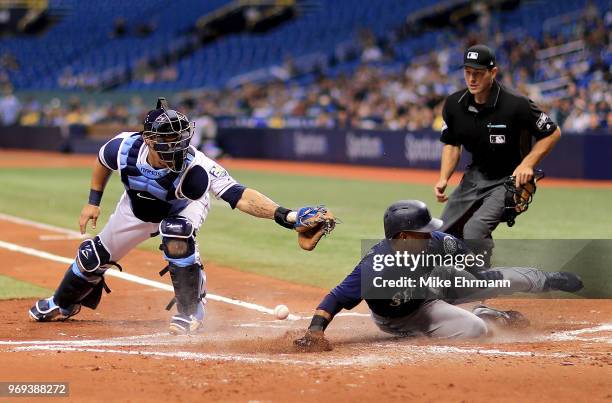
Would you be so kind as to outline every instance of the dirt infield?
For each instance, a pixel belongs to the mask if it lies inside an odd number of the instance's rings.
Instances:
[[[105,296],[98,311],[85,310],[74,319],[63,323],[36,324],[28,321],[26,312],[32,300],[0,301],[0,381],[70,381],[71,396],[78,401],[122,400],[153,401],[170,398],[174,401],[220,400],[227,401],[257,401],[320,400],[332,395],[339,401],[372,399],[434,401],[528,401],[602,401],[612,398],[612,302],[604,300],[498,300],[496,306],[522,310],[535,324],[528,332],[501,334],[492,339],[470,342],[455,342],[423,340],[396,340],[376,330],[362,307],[356,310],[364,315],[338,317],[328,331],[335,348],[329,353],[304,354],[293,351],[290,340],[307,326],[306,317],[291,321],[275,321],[270,315],[223,302],[209,301],[205,331],[195,337],[171,337],[165,333],[169,314],[163,308],[171,296],[170,292],[115,278],[108,277],[113,293]],[[50,288],[55,287],[67,265],[28,254],[33,250],[71,258],[79,240],[58,238],[61,232],[12,223],[0,218],[2,274]],[[283,302],[298,316],[308,316],[325,291],[210,265],[206,265],[210,293],[270,307]],[[157,254],[136,250],[125,259],[124,267],[131,274],[158,281],[157,272],[164,263]],[[29,248],[22,251],[7,251],[6,243]]]
[[[205,330],[196,336],[175,337],[165,334],[170,314],[163,309],[173,294],[167,290],[170,280],[156,274],[165,265],[159,254],[136,250],[121,262],[126,272],[137,277],[106,276],[113,293],[105,295],[98,311],[85,310],[72,320],[62,323],[37,324],[26,320],[32,300],[0,300],[0,381],[37,381],[70,382],[71,401],[320,401],[324,400],[345,401],[537,401],[612,401],[612,300],[495,300],[492,306],[523,311],[534,325],[526,331],[499,333],[493,338],[467,342],[434,341],[422,339],[396,339],[378,331],[369,319],[363,304],[355,310],[359,315],[337,317],[327,333],[335,348],[332,352],[307,354],[295,352],[290,341],[307,327],[308,317],[326,290],[294,284],[206,263],[209,298]],[[0,274],[54,289],[79,243],[74,232],[0,216]],[[92,157],[69,157],[47,154],[44,161],[54,166],[90,166]],[[277,321],[266,311],[280,303],[290,306],[293,320]],[[24,155],[1,152],[0,166],[21,165]],[[253,162],[225,161],[227,167],[244,167]],[[43,155],[37,154],[36,161],[40,165]]]

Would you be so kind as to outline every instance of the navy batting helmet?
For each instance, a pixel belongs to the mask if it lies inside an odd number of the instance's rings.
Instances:
[[[401,200],[389,206],[384,215],[384,223],[385,237],[390,240],[399,233],[405,231],[427,233],[437,230],[443,225],[442,219],[432,218],[426,204],[421,201],[415,200]]]

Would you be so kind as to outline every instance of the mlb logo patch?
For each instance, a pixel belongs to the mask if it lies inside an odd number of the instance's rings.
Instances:
[[[551,120],[550,119],[546,113],[542,112],[539,117],[536,123],[537,128],[541,130],[542,130],[546,123],[547,123]],[[550,129],[550,125],[551,124],[547,125],[547,129]]]
[[[478,52],[468,52],[467,57],[467,59],[476,60],[478,59]]]
[[[490,135],[490,143],[493,144],[505,144],[506,142],[505,135]]]

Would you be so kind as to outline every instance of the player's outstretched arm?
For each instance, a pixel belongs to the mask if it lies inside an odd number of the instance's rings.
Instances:
[[[240,211],[259,218],[274,219],[275,217],[275,213],[280,206],[266,196],[254,189],[246,188],[236,206]],[[287,215],[287,221],[291,223],[295,223],[297,212],[289,212]]]
[[[96,159],[91,180],[91,185],[88,203],[83,208],[80,215],[79,224],[81,234],[85,234],[88,221],[92,220],[92,228],[95,229],[100,212],[99,206],[101,201],[103,192],[112,173],[112,171],[101,164],[98,159]]]
[[[323,206],[313,207],[303,207],[295,211],[282,207],[261,193],[253,189],[245,188],[239,200],[235,206],[241,211],[256,217],[270,219],[274,219],[277,224],[289,229],[295,229],[298,233],[298,243],[301,248],[309,251],[314,249],[322,237],[329,234],[334,230],[337,220],[330,211]]]

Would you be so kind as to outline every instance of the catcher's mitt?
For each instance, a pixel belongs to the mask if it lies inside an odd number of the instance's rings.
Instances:
[[[303,337],[298,339],[294,340],[294,345],[297,350],[301,352],[316,352],[329,351],[333,350],[333,349],[329,341],[324,337],[324,333],[320,331],[315,332],[308,330]]]
[[[536,182],[544,177],[544,172],[538,169],[534,171],[534,176],[533,180],[517,188],[515,184],[515,176],[509,176],[504,185],[506,190],[505,203],[505,209],[501,221],[505,221],[510,228],[515,224],[515,218],[520,214],[526,211],[533,199],[533,197],[536,191]]]
[[[301,207],[297,213],[296,221],[294,228],[298,233],[298,243],[301,248],[309,251],[314,249],[319,241],[324,235],[328,235],[333,231],[338,220],[322,205],[315,207]]]

